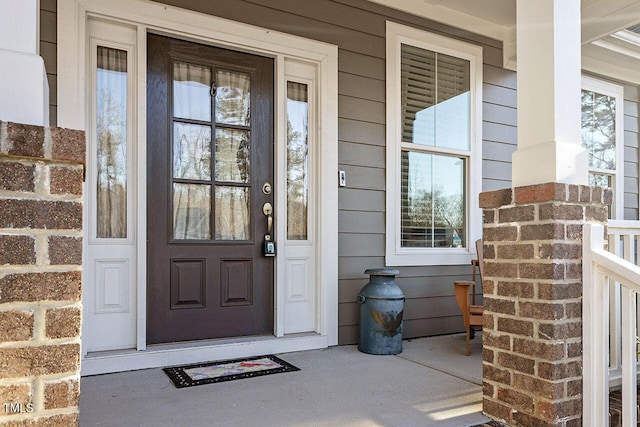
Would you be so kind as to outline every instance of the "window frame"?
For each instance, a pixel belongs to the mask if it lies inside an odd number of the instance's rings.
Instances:
[[[482,213],[479,207],[479,196],[482,186],[482,68],[483,48],[479,46],[387,21],[386,26],[386,237],[385,263],[391,266],[465,265],[476,257],[474,241],[482,235]],[[454,150],[440,147],[426,146],[415,147],[419,144],[402,142],[401,133],[401,44],[409,45],[439,53],[468,60],[470,64],[470,145],[468,151]],[[402,248],[401,243],[401,152],[408,149],[436,154],[461,155],[466,158],[465,167],[465,212],[466,234],[463,248]]]
[[[615,98],[616,103],[615,132],[616,160],[616,167],[614,171],[604,171],[600,169],[593,169],[589,166],[588,173],[592,172],[612,175],[613,179],[613,185],[609,188],[613,188],[614,196],[612,207],[611,219],[620,220],[624,219],[624,87],[598,78],[583,75],[581,82],[581,92],[584,90],[594,92]]]

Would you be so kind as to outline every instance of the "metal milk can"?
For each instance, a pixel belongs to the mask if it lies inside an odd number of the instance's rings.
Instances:
[[[404,302],[405,298],[402,291],[395,282],[395,277],[400,272],[395,269],[367,269],[364,273],[370,275],[370,282],[362,288],[357,298],[360,308],[359,344],[358,349],[365,353],[381,355],[389,355],[402,353],[402,333]]]

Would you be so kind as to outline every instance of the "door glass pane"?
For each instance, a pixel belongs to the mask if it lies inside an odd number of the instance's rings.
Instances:
[[[248,240],[250,236],[249,223],[250,225],[250,192],[248,187],[216,186],[215,193],[216,212],[215,219],[215,240]]]
[[[246,126],[250,126],[250,75],[245,73],[226,70],[217,70],[216,76],[215,117],[217,123],[235,125]]]
[[[465,177],[465,158],[424,153],[402,151],[402,160],[401,230],[402,234],[402,247],[418,247],[423,248],[446,247],[463,247],[465,243],[464,187]]]
[[[174,178],[188,179],[207,180],[211,179],[211,128],[208,126],[186,124],[174,122],[173,157],[173,174]]]
[[[219,181],[248,183],[250,180],[250,156],[249,131],[218,128],[216,134],[215,180]]]
[[[127,238],[127,177],[126,173],[127,159],[127,51],[98,46],[97,53],[96,97],[97,171],[97,238]]]
[[[470,61],[416,47],[403,44],[401,48],[401,82],[402,140],[406,142],[457,149],[468,150],[470,146]]]
[[[306,84],[287,82],[287,240],[307,240],[308,180],[308,121],[309,117],[308,98],[308,88]]]
[[[615,144],[616,134],[615,122],[616,112],[616,101],[615,97],[601,94],[591,91],[583,90],[581,95],[582,113],[582,144],[588,150],[590,167],[596,169],[616,170],[616,148]]]
[[[207,121],[211,121],[211,99],[210,95],[211,73],[209,67],[198,65],[185,63],[176,61],[173,67],[173,95],[174,117],[197,120]]]
[[[173,215],[174,239],[201,240],[211,240],[210,224],[211,187],[208,185],[173,183]]]

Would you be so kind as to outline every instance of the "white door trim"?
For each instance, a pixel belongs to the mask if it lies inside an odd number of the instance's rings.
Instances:
[[[135,238],[138,243],[137,256],[137,349],[114,352],[107,355],[90,355],[83,359],[82,375],[157,366],[169,363],[189,363],[198,359],[220,358],[259,354],[265,351],[280,352],[324,347],[338,344],[338,194],[336,182],[338,157],[337,136],[337,46],[144,0],[58,0],[58,126],[86,130],[88,122],[85,87],[87,36],[87,22],[90,17],[118,22],[136,28],[138,52],[137,136],[138,144],[135,160],[139,171],[146,171],[146,33],[150,31],[180,38],[274,57],[276,61],[276,77],[284,79],[284,70],[280,69],[287,59],[316,64],[318,83],[322,89],[318,94],[318,118],[317,151],[318,179],[316,188],[317,218],[316,226],[317,240],[317,307],[318,321],[315,333],[301,337],[283,334],[282,318],[278,301],[282,290],[276,281],[276,312],[275,337],[244,340],[225,340],[194,345],[162,346],[146,349],[146,230],[145,218],[146,184],[142,179],[135,198],[138,209],[137,229]],[[276,102],[276,125],[284,120],[283,102]],[[277,239],[284,242],[285,227],[279,227]],[[284,258],[277,258],[276,271],[283,268]],[[284,80],[278,80],[276,84],[279,92]],[[276,94],[276,100],[282,100],[282,94]],[[277,163],[276,171],[285,166]],[[284,136],[276,134],[276,141]],[[85,284],[91,278],[83,277]]]

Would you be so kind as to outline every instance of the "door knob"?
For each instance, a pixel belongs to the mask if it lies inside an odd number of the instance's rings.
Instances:
[[[266,202],[263,206],[262,210],[264,215],[267,216],[267,232],[266,234],[270,236],[271,234],[272,227],[273,223],[273,219],[272,215],[273,211],[273,208],[270,202]]]

